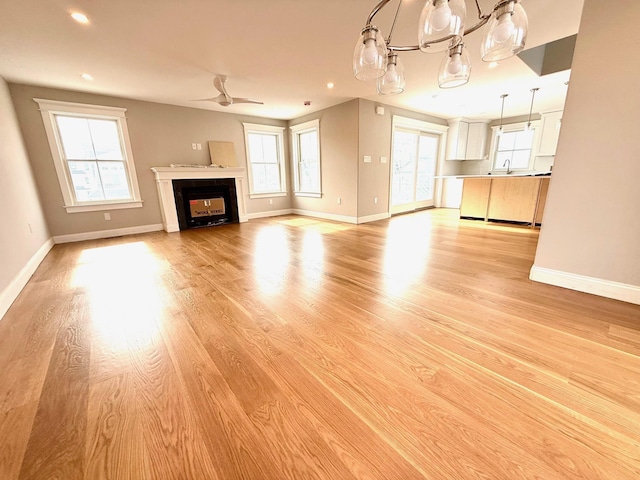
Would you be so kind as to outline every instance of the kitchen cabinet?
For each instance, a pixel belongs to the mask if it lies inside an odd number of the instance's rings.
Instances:
[[[466,178],[464,181],[460,211],[460,217],[486,219],[487,209],[488,205],[492,179],[486,178]]]
[[[449,128],[447,140],[446,160],[481,160],[485,158],[486,154],[486,144],[488,129],[488,124],[480,122],[471,122],[459,119],[449,121]]]
[[[541,114],[541,131],[538,149],[537,156],[553,156],[555,155],[560,132],[561,123],[563,111],[556,111]]]
[[[493,221],[504,221],[534,224],[541,224],[550,178],[533,176],[495,176],[491,178],[481,177],[464,179],[463,191],[460,209],[460,217]]]

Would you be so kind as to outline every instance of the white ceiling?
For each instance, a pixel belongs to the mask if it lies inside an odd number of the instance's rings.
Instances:
[[[540,87],[534,110],[541,111],[563,108],[568,71],[540,78],[516,57],[505,61],[493,70],[479,59],[480,30],[466,37],[473,67],[470,84],[459,88],[444,90],[437,88],[437,72],[442,56],[413,52],[402,53],[408,86],[402,95],[382,97],[376,95],[374,82],[359,82],[352,77],[351,59],[356,40],[376,0],[18,0],[0,0],[0,76],[11,82],[69,89],[185,106],[282,119],[290,119],[358,97],[445,117],[497,118],[500,114],[500,94],[509,93],[505,106],[505,117],[528,114],[531,97],[530,88]],[[584,0],[522,0],[529,19],[528,49],[577,33]],[[424,1],[404,0],[393,38],[392,44],[417,44],[417,20]],[[226,85],[231,96],[261,99],[265,105],[233,105],[229,107],[193,100],[216,96],[212,81],[215,73],[231,76]],[[374,23],[387,35],[398,1],[394,0],[376,16]],[[81,11],[91,19],[90,25],[80,25],[70,19],[70,11]],[[474,23],[476,12],[474,0],[467,0],[468,24]],[[497,0],[478,0],[484,11],[489,12]],[[89,82],[81,78],[82,73],[90,73],[95,80]],[[336,84],[332,91],[326,87],[328,81]]]

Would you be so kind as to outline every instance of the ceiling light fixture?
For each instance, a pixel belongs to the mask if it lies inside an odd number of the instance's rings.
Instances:
[[[335,86],[336,85],[332,82],[328,82],[330,83],[327,83],[327,88],[329,89],[333,89]]]
[[[89,24],[90,22],[89,18],[84,14],[80,12],[72,12],[70,16],[73,19],[77,22],[83,24]]]
[[[465,0],[427,0],[422,10],[419,22],[418,45],[396,46],[391,44],[391,39],[402,1],[398,0],[398,5],[388,39],[384,39],[379,29],[371,23],[376,14],[392,0],[381,0],[370,13],[356,45],[353,60],[353,70],[356,78],[363,81],[381,79],[390,68],[397,84],[402,79],[402,88],[381,89],[378,81],[378,92],[382,95],[398,94],[404,90],[404,75],[398,76],[393,71],[398,69],[399,61],[398,52],[420,50],[427,53],[447,52],[440,69],[439,84],[442,89],[463,85],[469,81],[471,65],[463,43],[463,37],[489,24],[481,45],[482,61],[495,62],[512,57],[524,49],[528,28],[528,21],[526,13],[518,0],[500,0],[494,7],[490,14],[483,14],[477,0],[475,0],[479,21],[465,30],[466,9]],[[390,82],[382,81],[383,85]]]
[[[91,81],[93,80],[93,78],[90,74],[86,73],[82,73],[81,76],[84,80]]]
[[[532,130],[531,125],[531,119],[534,101],[535,95],[539,88],[533,88],[532,90],[531,88],[532,96],[529,115],[527,124],[524,130],[528,132]]]
[[[503,117],[505,98],[509,95],[507,94],[503,94],[501,95],[502,103],[500,118],[500,122],[499,127],[497,133],[498,136],[502,135],[503,131]]]

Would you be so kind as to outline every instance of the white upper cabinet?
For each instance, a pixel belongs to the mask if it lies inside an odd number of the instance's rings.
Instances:
[[[541,113],[541,130],[539,146],[537,156],[553,156],[555,155],[560,132],[561,123],[563,112],[561,111],[553,111],[555,112]]]
[[[446,157],[447,160],[481,160],[486,158],[486,144],[488,129],[488,123],[475,122],[459,119],[449,121],[449,129],[447,142]]]

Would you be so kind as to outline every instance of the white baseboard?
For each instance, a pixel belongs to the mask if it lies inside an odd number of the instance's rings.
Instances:
[[[286,215],[294,213],[294,209],[281,209],[283,210],[278,210],[258,212],[246,214],[248,219],[254,219]]]
[[[376,214],[362,217],[358,217],[357,222],[359,224],[377,221],[390,218],[390,213],[386,212],[378,214]]]
[[[306,210],[294,209],[292,211],[293,214],[306,216],[330,220],[347,223],[356,224],[358,223],[358,218],[356,217],[341,215],[332,214],[323,212],[310,211]]]
[[[534,281],[548,284],[587,293],[640,305],[640,286],[631,285],[602,279],[575,274],[534,266],[531,269],[529,278]]]
[[[127,235],[146,233],[163,230],[163,224],[153,224],[151,225],[147,225],[100,231],[87,232],[75,234],[62,235],[53,237],[53,240],[56,244],[98,239],[115,237]]]
[[[54,245],[54,241],[51,237],[39,248],[5,289],[0,294],[0,319],[3,317],[20,293],[40,264]]]

